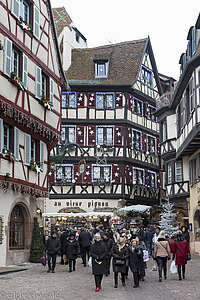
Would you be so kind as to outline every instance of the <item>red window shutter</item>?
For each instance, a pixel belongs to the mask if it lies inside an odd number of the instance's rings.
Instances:
[[[143,102],[143,116],[147,117],[147,109],[148,103],[147,102]]]
[[[96,93],[88,93],[88,107],[91,108],[96,108]]]
[[[96,145],[96,127],[95,125],[92,125],[88,126],[88,145]]]
[[[91,175],[92,171],[92,167],[89,163],[89,165],[87,164],[85,172],[83,174],[83,182],[86,183],[91,183],[91,180],[92,176]]]
[[[114,129],[114,142],[115,146],[122,146],[122,141],[123,127],[121,126],[115,126]]]
[[[157,151],[157,155],[160,156],[160,148],[159,139],[157,136],[156,141],[156,146],[157,150],[156,148]]]
[[[127,141],[127,147],[131,147],[132,145],[132,128],[128,127],[126,129],[127,137],[126,135]]]
[[[126,183],[128,184],[132,184],[133,182],[133,171],[132,166],[126,166]]]
[[[148,170],[145,169],[144,172],[144,177],[145,181],[144,183],[147,187],[149,184],[148,171]]]
[[[82,181],[82,175],[79,175],[78,172],[78,165],[74,165],[74,175],[75,183],[81,183]]]
[[[84,93],[78,92],[77,95],[77,108],[83,108],[84,106]]]
[[[84,144],[84,126],[78,126],[77,124],[76,129],[76,143],[79,145],[83,146]]]
[[[119,184],[121,181],[121,166],[117,165],[112,165],[112,180],[114,184]]]
[[[131,112],[133,108],[133,96],[129,94],[128,99],[128,108]]]
[[[145,153],[147,150],[147,134],[143,132],[142,133],[142,149]]]
[[[51,175],[49,175],[49,183],[51,184],[55,183],[55,171],[52,172],[51,170]]]
[[[115,108],[122,108],[123,106],[123,100],[122,102],[123,98],[123,94],[118,92],[116,93],[115,94]]]

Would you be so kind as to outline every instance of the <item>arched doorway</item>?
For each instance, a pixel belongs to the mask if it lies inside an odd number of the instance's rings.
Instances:
[[[10,221],[9,236],[9,248],[12,249],[24,249],[25,245],[25,219],[22,207],[20,205],[16,205],[13,209],[11,213]]]

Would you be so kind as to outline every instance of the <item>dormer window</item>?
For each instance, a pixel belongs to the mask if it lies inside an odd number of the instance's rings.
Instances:
[[[142,82],[146,85],[150,87],[152,87],[152,72],[148,69],[146,67],[142,66],[141,74]]]
[[[196,49],[196,30],[195,25],[192,29],[192,55],[195,53]]]
[[[108,73],[108,61],[96,61],[95,64],[95,77],[98,78],[103,78],[107,77]]]

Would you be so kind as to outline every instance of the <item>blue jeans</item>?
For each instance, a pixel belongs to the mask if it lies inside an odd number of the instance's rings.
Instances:
[[[152,243],[147,242],[147,250],[149,254],[150,258],[152,255]]]

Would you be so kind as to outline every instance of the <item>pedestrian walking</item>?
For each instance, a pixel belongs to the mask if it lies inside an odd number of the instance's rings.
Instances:
[[[47,272],[48,274],[51,270],[53,274],[54,272],[55,274],[56,258],[60,248],[60,242],[55,232],[52,232],[51,235],[52,236],[48,238],[46,246],[47,256],[48,264],[48,268]],[[51,262],[52,260],[52,264],[51,266]]]
[[[105,233],[103,239],[104,245],[105,243],[107,253],[106,258],[105,256],[107,270],[105,275],[108,276],[110,274],[110,270],[111,256],[111,251],[113,244],[113,240],[109,238],[109,233]]]
[[[90,252],[92,259],[92,271],[95,278],[96,290],[97,293],[101,287],[102,289],[101,285],[103,274],[106,274],[107,270],[106,265],[106,261],[105,259],[107,254],[105,245],[101,240],[101,235],[97,233],[94,236],[94,242],[91,246],[91,250]]]
[[[67,261],[64,261],[64,257],[65,253],[64,253],[65,251],[67,239],[69,237],[69,233],[68,233],[66,228],[64,228],[61,230],[60,243],[61,247],[60,247],[61,263],[60,261],[61,265],[64,265],[65,262],[67,265]]]
[[[70,235],[69,239],[67,240],[66,245],[65,252],[67,256],[69,264],[69,273],[73,271],[71,270],[75,271],[76,261],[78,254],[78,249],[79,245],[78,242],[75,237],[75,233],[73,231]],[[72,263],[73,265],[73,270],[72,267]]]
[[[86,266],[86,254],[89,262],[90,250],[91,240],[91,236],[89,232],[84,229],[86,228],[81,228],[81,230],[78,240],[80,246],[82,258],[82,262],[85,268]]]
[[[170,255],[171,255],[169,244],[165,237],[165,232],[163,231],[161,231],[158,239],[154,247],[153,258],[156,259],[157,264],[158,264],[159,282],[163,281],[162,280],[162,270],[164,273],[164,279],[167,279],[167,260],[170,259]]]
[[[133,239],[129,248],[129,259],[131,272],[133,273],[134,283],[133,287],[135,288],[139,287],[139,274],[143,268],[143,252],[140,246],[139,245],[138,241],[135,239]]]
[[[144,263],[144,261],[142,258],[141,267],[139,269],[139,280],[144,281],[145,281],[145,269],[147,269],[147,265],[145,261]],[[142,237],[138,236],[140,237],[136,237],[136,239],[140,249],[142,252],[143,254],[143,250],[147,250],[146,244],[145,243],[142,239]]]
[[[190,236],[188,230],[185,226],[182,226],[181,228],[183,239],[187,241],[188,245],[189,247],[190,245]]]
[[[185,279],[185,275],[187,260],[187,256],[189,252],[190,254],[189,247],[186,240],[184,240],[184,238],[182,234],[182,231],[179,231],[176,238],[174,245],[173,260],[176,258],[175,263],[178,267],[177,268],[179,279],[180,280]],[[181,268],[182,270],[182,275],[181,272]]]
[[[154,231],[152,227],[148,227],[150,228],[146,231],[145,239],[146,237],[146,243],[148,252],[150,257],[152,256],[152,248],[153,244],[152,240],[155,232]]]
[[[116,243],[113,246],[111,250],[111,254],[113,258],[113,262],[114,280],[115,283],[114,286],[116,289],[118,285],[118,273],[121,273],[122,283],[123,286],[126,286],[125,280],[126,268],[126,261],[128,258],[128,248],[126,247],[124,238],[120,237]]]

